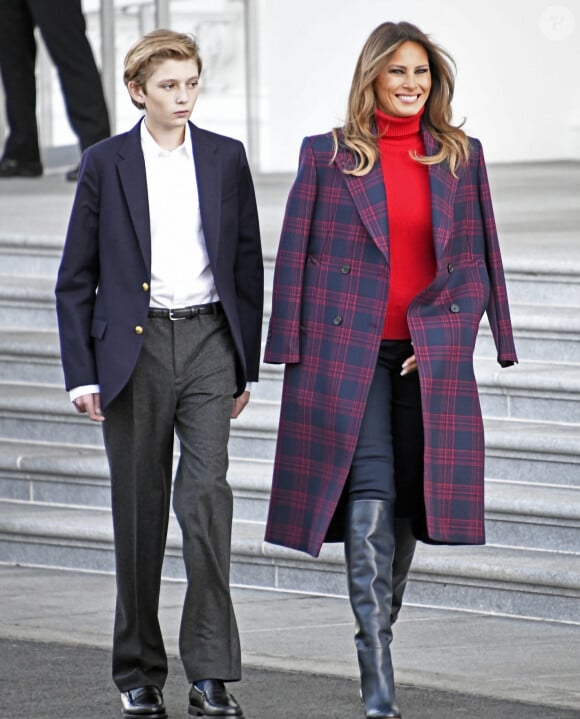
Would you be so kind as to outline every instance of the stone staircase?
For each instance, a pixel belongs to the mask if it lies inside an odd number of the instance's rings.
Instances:
[[[495,361],[495,351],[487,327],[483,323],[475,357],[486,428],[487,526],[489,543],[484,547],[419,547],[406,599],[413,603],[580,623],[580,250],[578,246],[580,164],[563,164],[500,166],[490,170],[507,273],[520,365],[502,370]],[[0,562],[114,571],[108,476],[99,427],[74,412],[63,389],[55,325],[53,286],[63,238],[44,217],[53,212],[66,216],[71,199],[65,188],[59,197],[52,184],[41,215],[27,214],[23,190],[12,189],[22,202],[17,232],[0,218]],[[346,593],[341,545],[326,545],[319,560],[262,542],[279,410],[282,367],[264,365],[250,405],[232,425],[230,481],[236,497],[231,580],[236,584],[342,595]],[[269,290],[284,200],[291,178],[285,175],[257,177]],[[164,571],[167,577],[183,578],[179,531],[171,523]],[[56,180],[42,177],[41,184]]]

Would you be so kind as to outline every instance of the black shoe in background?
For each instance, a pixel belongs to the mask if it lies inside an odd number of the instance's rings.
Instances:
[[[10,158],[3,158],[0,162],[0,178],[9,178],[20,177],[29,178],[38,177],[43,174],[43,168],[41,163],[36,161],[20,161]]]
[[[66,172],[65,176],[67,181],[72,182],[76,182],[78,181],[79,171],[79,165],[77,165],[77,166]]]

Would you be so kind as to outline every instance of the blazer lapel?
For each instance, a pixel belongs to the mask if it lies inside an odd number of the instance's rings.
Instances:
[[[134,227],[142,254],[147,267],[151,267],[151,246],[149,210],[145,164],[141,146],[140,121],[127,135],[126,140],[119,152],[117,165],[122,188],[125,195],[131,220]]]
[[[454,200],[459,180],[451,174],[447,163],[440,163],[428,166],[431,196],[432,220],[435,254],[439,261],[444,255],[445,247],[450,235],[454,217]],[[427,157],[436,154],[439,149],[439,145],[426,129],[422,125],[422,135]]]
[[[210,134],[190,123],[198,191],[201,220],[206,246],[211,263],[215,268],[220,233],[222,194],[222,173],[218,147]]]
[[[380,162],[376,163],[369,173],[363,176],[355,176],[351,174],[347,174],[343,171],[352,166],[352,157],[349,152],[339,149],[335,162],[342,173],[344,180],[363,223],[380,250],[389,262],[387,210],[386,195]]]

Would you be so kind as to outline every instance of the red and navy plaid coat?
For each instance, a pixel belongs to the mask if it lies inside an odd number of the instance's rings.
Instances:
[[[266,540],[318,556],[323,541],[341,538],[328,533],[348,475],[379,350],[389,288],[389,246],[386,196],[380,161],[366,176],[358,177],[342,172],[353,164],[349,150],[341,147],[334,162],[331,134],[306,138],[302,144],[298,173],[289,196],[275,268],[272,311],[264,361],[286,364]],[[481,411],[473,367],[474,345],[481,317],[486,310],[502,367],[516,362],[505,282],[483,155],[479,141],[470,138],[470,157],[454,178],[446,164],[429,165],[433,236],[437,265],[435,280],[409,304],[408,322],[418,364],[424,423],[424,496],[429,540],[442,543],[484,544],[484,438]],[[427,155],[435,154],[439,147],[423,127],[422,133]]]

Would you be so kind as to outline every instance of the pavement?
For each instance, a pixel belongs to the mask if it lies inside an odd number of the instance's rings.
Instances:
[[[399,699],[405,719],[580,719],[580,624],[548,622],[405,605],[395,629],[393,653]],[[118,718],[120,703],[110,677],[110,650],[114,611],[115,582],[112,575],[54,569],[0,565],[0,717],[14,719]],[[351,610],[345,597],[320,596],[233,587],[233,597],[242,640],[243,681],[231,687],[245,710],[246,719],[289,719],[320,716],[337,719],[361,719]],[[170,719],[186,716],[187,685],[178,657],[177,636],[185,583],[165,580],[162,587],[160,617],[171,667],[165,693]]]

